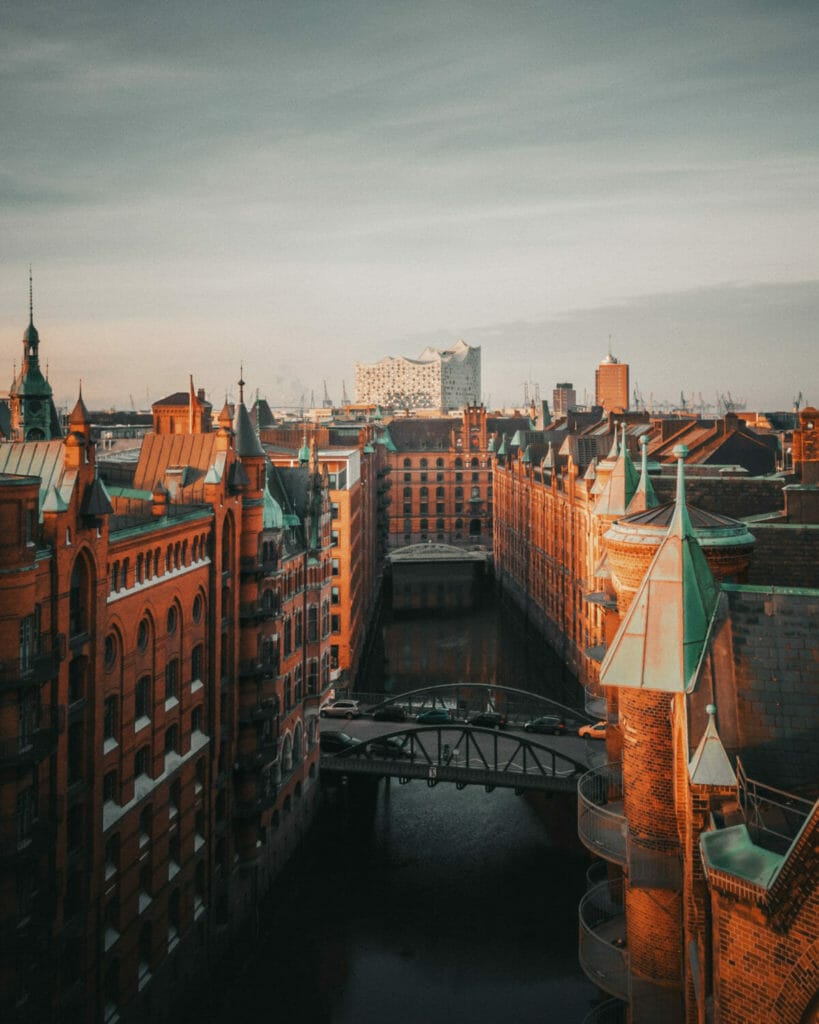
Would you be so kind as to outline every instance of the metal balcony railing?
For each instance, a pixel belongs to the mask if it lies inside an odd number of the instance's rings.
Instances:
[[[41,634],[33,651],[24,650],[15,658],[0,660],[0,690],[11,688],[18,688],[28,685],[36,685],[55,677],[58,668],[61,643],[53,641],[49,634]]]
[[[627,1004],[616,998],[612,998],[594,1007],[584,1018],[582,1024],[627,1024]]]
[[[579,961],[585,973],[598,987],[619,999],[628,1001],[630,967],[629,956],[626,947],[626,925],[622,899],[622,880],[601,882],[586,893],[579,905]]]
[[[623,812],[623,788],[621,766],[617,764],[609,764],[591,770],[582,776],[578,784],[578,831],[581,841],[593,852],[609,861],[622,865],[626,864],[628,853],[628,824]]]
[[[65,709],[61,706],[40,709],[40,721],[28,736],[10,738],[0,741],[0,766],[26,766],[41,761],[55,751],[58,735],[64,726]]]

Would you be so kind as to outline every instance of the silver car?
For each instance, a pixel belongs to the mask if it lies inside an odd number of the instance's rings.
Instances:
[[[341,699],[325,704],[320,711],[321,717],[343,717],[349,719],[359,717],[360,713],[359,702],[355,700],[347,700]]]

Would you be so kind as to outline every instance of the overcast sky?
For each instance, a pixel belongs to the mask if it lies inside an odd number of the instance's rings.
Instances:
[[[235,394],[241,361],[249,388],[276,405],[323,394],[353,393],[354,361],[417,354],[427,342],[445,348],[459,338],[482,346],[484,399],[492,406],[522,402],[524,380],[548,398],[556,380],[572,380],[582,397],[610,343],[647,400],[728,392],[755,408],[790,408],[796,393],[819,405],[819,4],[800,3],[525,2],[205,2],[53,4],[7,0],[0,10],[0,346],[9,381],[28,316],[28,263],[34,267],[35,316],[57,401],[73,402],[79,376],[89,405],[139,406],[187,386],[189,372],[215,403]]]

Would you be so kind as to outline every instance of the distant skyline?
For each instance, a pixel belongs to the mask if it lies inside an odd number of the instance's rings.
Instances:
[[[236,395],[241,362],[249,396],[259,393],[275,406],[297,403],[354,391],[354,364],[464,341],[482,347],[484,400],[493,407],[522,404],[525,382],[549,399],[556,380],[570,380],[591,398],[595,368],[610,346],[647,402],[698,397],[708,405],[727,391],[751,408],[789,409],[801,390],[804,403],[819,405],[819,131],[819,10],[814,3],[637,3],[319,2],[11,3],[0,11],[0,351],[9,383],[28,316],[28,265],[33,264],[35,320],[57,402],[73,404],[80,376],[89,407],[139,407],[186,386],[190,372],[215,404]]]

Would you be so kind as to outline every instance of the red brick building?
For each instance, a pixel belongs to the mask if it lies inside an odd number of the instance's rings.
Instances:
[[[376,443],[384,446],[391,482],[388,512],[389,547],[396,547],[432,541],[456,545],[469,544],[491,547],[493,503],[492,463],[496,454],[518,431],[531,429],[529,417],[490,417],[482,404],[465,407],[461,417],[397,417],[385,422],[376,433]]]
[[[170,1009],[180,984],[227,944],[298,842],[317,802],[318,706],[330,683],[331,515],[328,482],[316,463],[273,472],[254,432],[242,399],[211,428],[206,401],[190,387],[187,410],[178,395],[154,408],[156,432],[145,437],[129,482],[106,490],[84,403],[77,401],[65,440],[0,444],[0,511],[3,523],[0,584],[0,996],[6,1021],[82,1021],[146,1020]]]
[[[628,1021],[788,1022],[811,1024],[816,1020],[819,985],[819,912],[817,848],[819,756],[816,695],[819,624],[819,571],[816,560],[805,566],[804,551],[814,550],[819,518],[810,514],[814,485],[797,478],[692,477],[690,490],[713,507],[708,511],[688,503],[681,461],[675,503],[660,504],[665,479],[634,467],[624,440],[580,473],[568,443],[565,456],[532,444],[495,461],[495,571],[502,587],[535,614],[586,684],[599,714],[607,719],[607,763],[580,780],[578,828],[581,839],[601,861],[602,875],[580,904],[580,961],[590,978],[618,1002],[605,1011]],[[807,410],[795,448],[795,466],[808,478],[815,420]],[[746,524],[712,510],[720,504],[749,514]],[[765,556],[755,569],[754,534],[765,535]],[[771,488],[779,488],[779,510],[768,509]]]

